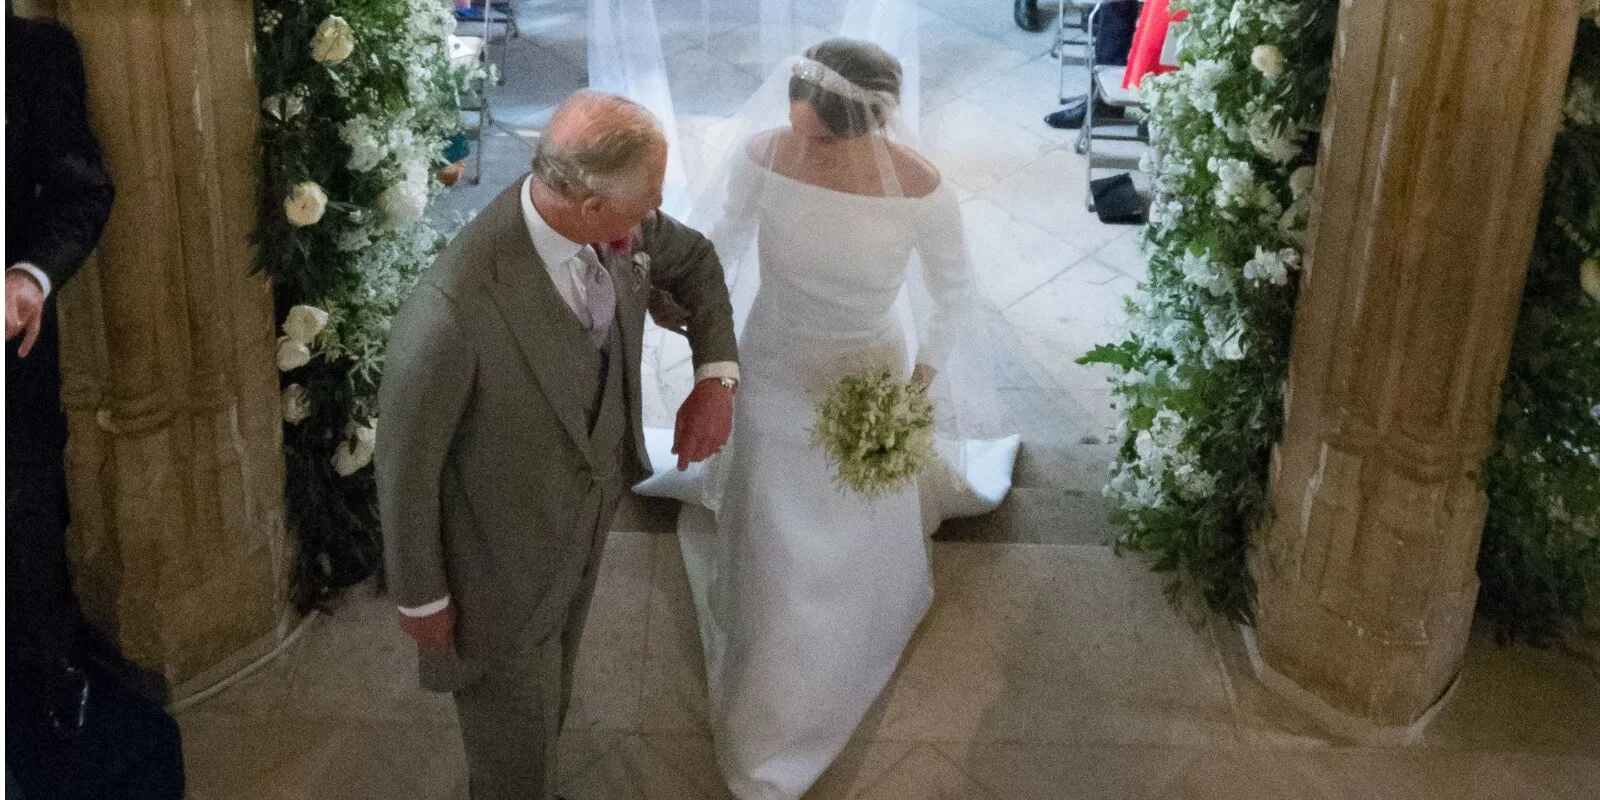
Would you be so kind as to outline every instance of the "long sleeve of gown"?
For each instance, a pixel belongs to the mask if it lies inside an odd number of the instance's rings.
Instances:
[[[759,223],[759,201],[765,182],[766,172],[747,157],[737,157],[730,168],[725,191],[717,216],[708,236],[722,262],[731,287],[739,270],[752,262],[745,257],[756,235]]]
[[[917,248],[921,261],[921,281],[914,281],[910,294],[917,330],[918,345],[917,362],[941,369],[949,358],[964,317],[975,310],[975,294],[978,289],[966,242],[960,205],[953,193],[942,185],[932,197],[926,198],[926,207],[919,221]]]

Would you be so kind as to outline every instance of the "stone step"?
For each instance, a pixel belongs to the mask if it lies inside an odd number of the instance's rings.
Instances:
[[[935,541],[995,543],[1018,543],[1076,545],[1110,545],[1117,533],[1117,528],[1109,519],[1114,504],[1097,492],[1016,486],[997,510],[987,515],[946,521],[934,535]]]

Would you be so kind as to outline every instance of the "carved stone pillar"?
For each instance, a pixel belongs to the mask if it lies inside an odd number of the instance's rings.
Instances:
[[[78,590],[89,616],[113,631],[128,656],[168,677],[181,694],[271,647],[281,633],[286,607],[287,544],[284,529],[281,435],[271,290],[265,278],[251,274],[254,250],[248,241],[255,219],[253,142],[257,125],[252,4],[235,0],[56,0],[57,16],[79,39],[86,69],[90,112],[116,185],[116,204],[97,257],[61,293],[65,403],[72,428],[68,457],[73,522],[70,539]]]
[[[1405,740],[1421,730],[1418,722],[1454,681],[1468,636],[1477,592],[1475,562],[1487,506],[1479,471],[1488,450],[1575,34],[1578,0],[1344,0],[1317,182],[1320,199],[1295,327],[1284,439],[1275,455],[1273,489],[1276,519],[1255,566],[1260,586],[1256,639],[1269,681],[1354,735]]]

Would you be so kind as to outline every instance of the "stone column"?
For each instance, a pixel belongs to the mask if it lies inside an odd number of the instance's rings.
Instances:
[[[1405,740],[1415,735],[1458,673],[1477,598],[1475,563],[1487,507],[1479,471],[1489,447],[1576,28],[1578,0],[1344,0],[1317,180],[1319,200],[1294,332],[1284,438],[1274,458],[1272,496],[1277,517],[1255,562],[1260,592],[1256,635],[1263,677],[1327,721],[1360,738]]]
[[[90,617],[113,632],[128,656],[165,676],[180,696],[270,649],[284,631],[288,550],[284,528],[281,429],[274,351],[272,296],[267,280],[252,273],[254,249],[248,240],[256,218],[253,146],[257,122],[252,3],[232,0],[55,0],[56,15],[79,39],[87,76],[90,114],[116,185],[116,204],[97,256],[61,293],[64,395],[71,426],[68,462],[73,525],[69,536],[79,594]]]

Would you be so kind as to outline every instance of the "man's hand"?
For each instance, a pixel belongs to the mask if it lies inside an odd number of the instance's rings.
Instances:
[[[401,614],[401,628],[414,639],[422,650],[436,651],[448,649],[454,645],[455,607],[451,605],[440,611],[424,617],[411,617]]]
[[[926,388],[930,386],[937,374],[937,370],[930,365],[922,363],[917,363],[910,378],[910,382],[921,387]]]
[[[18,351],[19,356],[26,357],[34,346],[41,330],[45,297],[43,289],[33,276],[22,270],[7,270],[5,290],[6,314],[6,341],[10,341],[20,334],[24,337]]]
[[[678,471],[686,470],[689,464],[707,459],[721,450],[730,435],[733,415],[733,392],[717,378],[707,378],[698,382],[679,410],[676,420],[674,445],[671,451],[678,456]]]

